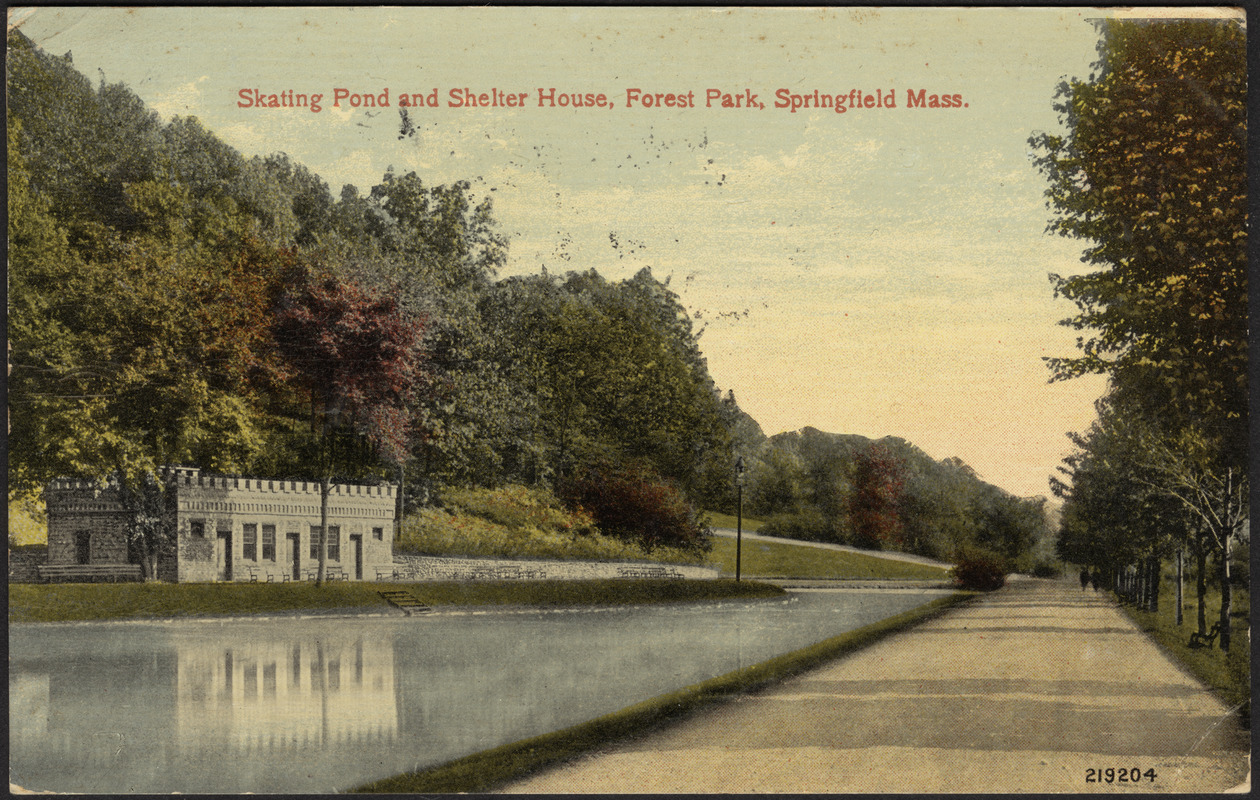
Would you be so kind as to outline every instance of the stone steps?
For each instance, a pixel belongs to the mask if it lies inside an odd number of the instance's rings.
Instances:
[[[402,610],[409,616],[415,613],[427,613],[433,610],[429,607],[423,604],[408,591],[400,590],[386,590],[377,592],[380,596],[392,605]]]

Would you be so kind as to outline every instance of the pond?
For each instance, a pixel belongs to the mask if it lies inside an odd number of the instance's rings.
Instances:
[[[600,609],[448,612],[419,617],[325,618],[9,626],[10,782],[28,790],[95,793],[317,793],[337,791],[579,723],[697,682],[745,667],[915,607],[949,592],[916,591],[800,591],[782,599]]]

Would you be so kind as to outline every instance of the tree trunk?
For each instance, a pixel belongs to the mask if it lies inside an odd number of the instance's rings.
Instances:
[[[1184,579],[1183,550],[1179,547],[1176,553],[1176,594],[1175,601],[1176,605],[1175,610],[1176,625],[1181,626],[1183,623],[1183,583]]]
[[[318,572],[315,585],[320,586],[325,582],[326,574],[328,517],[328,505],[330,489],[330,478],[326,476],[321,479],[321,520],[319,538]]]
[[[1207,558],[1205,548],[1200,547],[1196,553],[1197,569],[1197,580],[1196,584],[1197,600],[1197,624],[1199,634],[1203,636],[1207,634],[1206,614]]]
[[[1153,555],[1150,560],[1150,569],[1151,577],[1149,611],[1153,613],[1157,613],[1159,609],[1159,597],[1161,586],[1162,561],[1158,555]]]
[[[395,516],[395,537],[400,533],[405,511],[404,504],[404,494],[403,490],[405,475],[405,468],[403,464],[399,463],[397,469],[397,476],[398,480]]]
[[[1220,576],[1221,582],[1221,596],[1220,629],[1219,636],[1220,648],[1224,653],[1230,650],[1231,626],[1232,594],[1230,582],[1230,540],[1232,531],[1227,530],[1222,533],[1221,564]]]

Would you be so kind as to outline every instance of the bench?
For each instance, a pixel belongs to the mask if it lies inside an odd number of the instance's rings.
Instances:
[[[383,580],[387,578],[394,579],[415,580],[417,572],[414,568],[398,565],[394,565],[387,567],[376,567],[377,580]]]
[[[94,564],[92,565],[45,565],[36,567],[40,576],[47,582],[65,582],[81,580],[92,581],[106,578],[113,582],[120,580],[137,581],[142,579],[141,565],[135,564]]]
[[[1191,634],[1189,645],[1190,648],[1211,648],[1214,644],[1220,632],[1220,623],[1213,625],[1208,634],[1202,634],[1196,631]]]
[[[258,566],[247,566],[243,568],[248,574],[249,578],[249,582],[259,582],[260,577],[265,582],[272,583],[275,579],[275,575],[266,568]],[[286,573],[284,580],[289,579]]]
[[[675,570],[657,566],[646,566],[644,567],[619,567],[618,570],[619,577],[628,578],[680,579],[684,576]]]

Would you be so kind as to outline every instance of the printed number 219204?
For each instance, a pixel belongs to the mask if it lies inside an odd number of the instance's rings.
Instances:
[[[1139,783],[1145,780],[1155,783],[1156,775],[1154,769],[1148,769],[1144,772],[1139,768],[1134,767],[1130,768],[1090,768],[1086,769],[1085,783]]]

